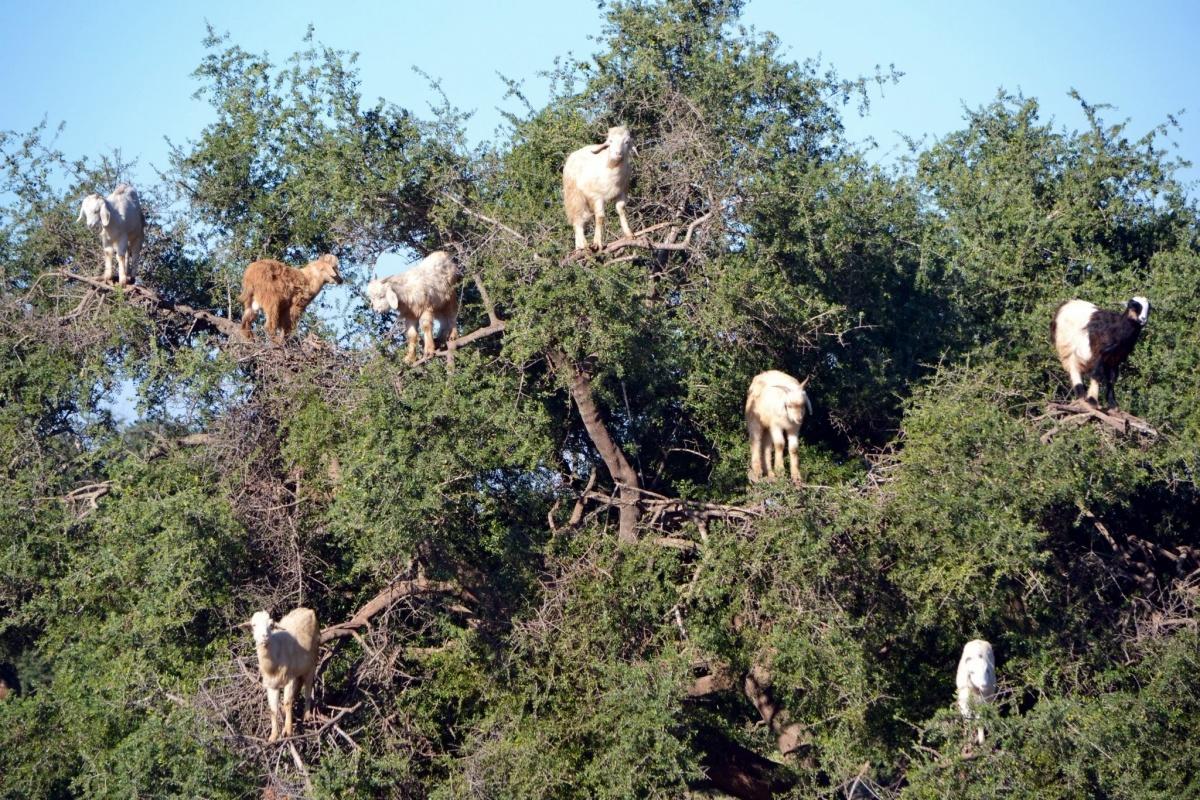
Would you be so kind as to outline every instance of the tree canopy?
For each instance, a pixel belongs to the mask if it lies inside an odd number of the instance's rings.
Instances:
[[[512,112],[496,140],[472,147],[450,100],[427,115],[360,97],[354,57],[307,40],[281,64],[209,32],[197,79],[216,120],[174,151],[160,184],[137,186],[150,223],[137,288],[101,286],[99,241],[75,218],[82,195],[128,178],[130,166],[113,157],[74,160],[55,149],[51,130],[0,133],[0,342],[0,676],[14,691],[0,702],[0,797],[898,797],[1174,798],[1200,795],[1197,605],[1200,601],[1200,213],[1165,146],[1169,125],[1139,135],[1078,96],[1089,126],[1069,132],[1041,119],[1037,99],[1002,92],[967,112],[961,128],[885,167],[844,134],[841,120],[899,73],[845,79],[818,61],[790,61],[775,37],[742,27],[738,0],[611,0],[593,57],[556,62],[549,102]],[[1075,297],[1117,310],[1131,295],[1148,295],[1154,312],[1117,385],[1121,407],[1149,423],[1148,433],[1053,414],[1070,391],[1047,335],[1055,307]],[[459,346],[407,366],[391,321],[372,313],[360,290],[380,252],[449,250],[464,267]],[[265,699],[245,621],[260,608],[279,616],[298,604],[314,608],[324,629],[316,718],[283,744],[268,744]],[[625,123],[638,144],[629,211],[636,237],[575,253],[560,194],[564,157]],[[283,348],[230,336],[244,265],[268,256],[299,264],[334,252],[352,289],[325,292]],[[810,378],[815,412],[801,430],[802,485],[746,482],[745,388],[766,368]],[[1001,692],[981,713],[987,743],[971,748],[954,702],[954,668],[970,638],[993,642]]]

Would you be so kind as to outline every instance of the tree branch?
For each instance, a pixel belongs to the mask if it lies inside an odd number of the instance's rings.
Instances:
[[[504,231],[520,243],[524,245],[528,244],[527,239],[521,234],[512,228],[490,217],[473,210],[463,201],[449,192],[442,192],[443,196],[450,200],[461,208],[470,216],[490,224]]]
[[[243,340],[239,324],[204,310],[194,308],[187,304],[173,302],[165,299],[154,290],[138,284],[122,287],[113,285],[100,280],[63,270],[46,273],[62,278],[86,284],[100,290],[112,293],[123,292],[135,299],[141,300],[153,310],[176,314],[193,318],[195,326],[201,330],[219,333],[231,339]]]
[[[640,515],[638,477],[624,453],[611,436],[601,417],[595,402],[590,379],[580,367],[569,360],[564,353],[554,352],[549,355],[549,359],[556,370],[567,379],[569,388],[589,437],[599,453],[618,488],[617,503],[619,515],[618,539],[623,543],[637,542],[637,526]]]
[[[1058,424],[1042,435],[1040,439],[1043,444],[1049,443],[1051,439],[1065,427],[1081,425],[1089,419],[1095,419],[1118,433],[1125,434],[1133,431],[1151,438],[1158,438],[1158,432],[1144,420],[1117,409],[1106,412],[1086,402],[1078,401],[1070,403],[1052,402],[1047,404],[1045,416],[1038,419],[1049,417],[1057,420]]]
[[[422,576],[416,578],[395,582],[381,591],[363,606],[349,619],[344,622],[324,628],[321,633],[321,643],[350,636],[360,629],[368,625],[373,617],[388,610],[401,600],[408,597],[429,594],[446,594],[455,596],[469,602],[475,603],[475,597],[452,581],[432,581]]]

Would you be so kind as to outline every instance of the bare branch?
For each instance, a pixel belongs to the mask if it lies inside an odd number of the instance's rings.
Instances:
[[[194,308],[184,303],[177,303],[164,299],[154,290],[141,285],[115,286],[107,282],[63,270],[46,273],[65,279],[80,282],[109,293],[123,292],[133,298],[141,300],[149,305],[152,310],[193,317],[194,325],[202,330],[220,333],[232,339],[243,340],[240,327],[237,323],[204,310]]]
[[[452,581],[432,581],[422,576],[409,580],[397,581],[379,592],[376,596],[361,607],[349,620],[323,629],[321,635],[322,643],[353,635],[358,630],[367,626],[373,617],[389,609],[402,599],[413,596],[428,594],[446,594],[458,597],[468,602],[475,602],[475,597]]]

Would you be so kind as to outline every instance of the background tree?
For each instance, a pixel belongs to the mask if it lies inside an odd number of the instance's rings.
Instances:
[[[1166,127],[1135,140],[1081,99],[1090,127],[1071,133],[1040,122],[1036,100],[1004,94],[968,114],[963,128],[884,170],[843,136],[841,113],[892,73],[845,81],[817,63],[786,60],[776,39],[739,27],[740,2],[607,3],[596,57],[557,64],[550,101],[509,115],[506,135],[472,150],[449,103],[425,120],[386,102],[363,107],[352,57],[312,42],[280,66],[213,35],[197,76],[217,120],[176,151],[162,186],[140,187],[152,218],[143,287],[115,291],[79,279],[97,273],[97,243],[74,219],[80,195],[124,176],[121,159],[71,163],[42,130],[2,136],[0,337],[9,356],[0,369],[0,663],[19,676],[20,692],[0,704],[0,792],[3,796],[678,797],[689,791],[762,796],[1173,797],[1195,795],[1198,708],[1195,686],[1200,350],[1192,307],[1200,293],[1197,210],[1161,147]],[[358,284],[377,253],[449,247],[465,266],[461,347],[405,367],[392,331],[349,293],[284,349],[228,339],[230,298],[249,259],[337,253]],[[1043,409],[1068,393],[1046,332],[1055,305],[1074,296],[1114,307],[1135,293],[1152,298],[1152,321],[1122,377],[1122,404],[1152,423],[1156,436],[1057,422]],[[236,626],[259,608],[283,612],[303,603],[324,623],[319,720],[285,745],[269,746],[250,637]],[[616,122],[630,125],[638,145],[630,213],[636,233],[595,254],[573,253],[559,193],[562,159]],[[803,431],[803,486],[748,485],[742,405],[750,377],[768,367],[808,376],[818,413]],[[978,636],[997,646],[1001,695],[983,714],[990,745],[964,756],[952,676],[962,642]],[[114,414],[117,394],[136,396],[136,419]]]

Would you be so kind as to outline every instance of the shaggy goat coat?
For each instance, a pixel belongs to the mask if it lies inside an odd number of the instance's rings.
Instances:
[[[434,322],[439,326],[437,340],[448,342],[457,339],[458,287],[462,273],[450,254],[439,250],[431,253],[419,263],[402,273],[369,282],[366,291],[373,310],[381,313],[391,310],[396,311],[404,323],[407,342],[406,362],[416,361],[416,349],[418,326],[423,337],[424,355],[429,356],[435,352]]]
[[[972,707],[981,703],[990,702],[996,691],[995,663],[993,649],[989,642],[982,640],[971,640],[964,646],[957,669],[956,682],[958,705],[964,719],[971,720],[977,717]],[[976,741],[981,745],[984,740],[984,729],[979,727],[976,734]]]
[[[281,340],[292,334],[298,320],[308,305],[327,283],[342,284],[342,279],[338,271],[338,258],[326,253],[300,269],[294,269],[279,261],[271,259],[255,261],[247,267],[243,279],[243,290],[240,297],[243,307],[241,329],[246,338],[252,338],[251,326],[260,309],[266,315],[266,330],[273,339]]]
[[[306,703],[305,714],[306,720],[313,712],[313,686],[319,654],[320,633],[315,612],[307,608],[295,608],[277,623],[273,622],[266,611],[255,612],[251,624],[262,681],[267,692],[271,725],[270,741],[276,741],[280,734],[279,720],[280,692],[283,691],[283,708],[285,719],[282,732],[284,736],[291,736],[293,731],[293,705],[297,687],[301,690]]]
[[[623,126],[609,128],[605,142],[580,148],[568,155],[563,168],[563,185],[564,205],[567,218],[574,228],[576,249],[583,249],[587,247],[584,229],[585,222],[594,217],[595,225],[593,248],[599,250],[603,245],[604,210],[606,202],[614,200],[623,233],[627,238],[633,235],[626,216],[625,206],[632,175],[629,155],[634,149],[628,128]]]
[[[1106,405],[1116,407],[1115,384],[1122,364],[1130,354],[1148,320],[1150,305],[1145,297],[1133,297],[1122,312],[1101,309],[1088,301],[1074,300],[1064,303],[1057,309],[1051,324],[1051,335],[1060,361],[1070,377],[1076,399],[1086,399],[1094,405],[1098,405],[1100,385],[1106,385]],[[1082,381],[1086,375],[1090,380],[1086,392]]]
[[[132,284],[135,279],[134,270],[139,259],[144,239],[145,219],[136,190],[127,184],[119,184],[107,198],[95,193],[88,195],[82,202],[78,221],[85,221],[88,227],[99,233],[103,249],[105,270],[103,280],[112,282],[115,261],[118,273],[118,284]]]
[[[801,382],[783,372],[772,370],[758,374],[750,384],[745,406],[745,417],[750,443],[750,458],[749,479],[753,482],[763,478],[765,461],[766,478],[773,479],[783,470],[783,446],[786,438],[789,458],[790,477],[795,483],[800,481],[798,458],[798,432],[806,416],[812,412],[811,402],[805,390],[808,378]]]

